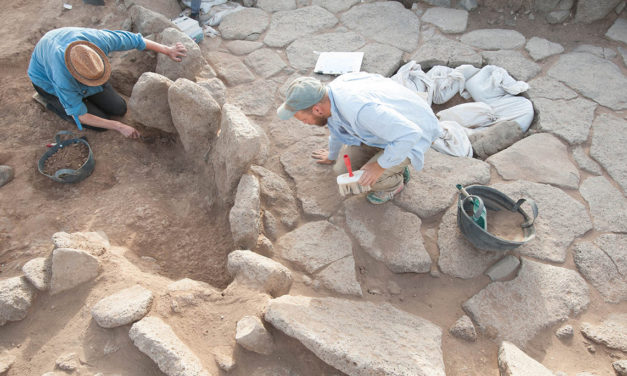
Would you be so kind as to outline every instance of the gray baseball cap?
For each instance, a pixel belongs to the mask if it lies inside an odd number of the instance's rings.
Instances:
[[[317,79],[310,77],[299,77],[292,81],[288,88],[285,102],[277,109],[277,114],[280,119],[287,120],[293,116],[298,111],[309,108],[319,102],[324,96],[326,92],[325,86]]]

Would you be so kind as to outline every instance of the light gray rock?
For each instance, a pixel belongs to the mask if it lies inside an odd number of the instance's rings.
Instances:
[[[609,61],[587,53],[570,53],[561,56],[557,62],[549,69],[548,74],[552,77],[563,82],[586,97],[602,105],[610,108],[614,110],[620,110],[627,109],[627,92],[623,89],[627,84],[627,79],[616,65]]]
[[[457,3],[458,5],[467,11],[471,11],[478,8],[478,5],[476,0],[459,0]]]
[[[423,22],[431,23],[439,28],[444,33],[461,33],[466,30],[468,21],[468,12],[464,10],[446,8],[434,7],[435,8],[430,8],[425,12],[421,18]]]
[[[462,315],[449,330],[450,334],[458,338],[471,342],[475,342],[477,337],[476,331],[471,319],[466,315]]]
[[[264,46],[263,42],[254,41],[238,40],[229,41],[223,44],[232,54],[237,55],[247,55],[252,52]]]
[[[572,0],[536,0],[533,5],[533,9],[537,11],[542,13],[546,13],[555,10],[568,10],[572,8],[574,1]]]
[[[592,141],[590,151],[590,156],[596,160],[620,186],[624,192],[627,192],[627,150],[624,146],[627,141],[627,133],[624,131],[627,126],[627,120],[618,117],[612,114],[602,114],[597,116],[592,126],[593,132]]]
[[[575,160],[579,167],[590,174],[598,176],[602,174],[602,170],[600,166],[593,160],[588,156],[583,146],[577,146],[572,149],[573,156]]]
[[[196,83],[208,91],[211,96],[221,108],[224,104],[226,99],[226,87],[222,81],[218,77],[204,80],[200,80]]]
[[[354,51],[365,45],[365,41],[363,37],[354,32],[332,32],[323,34],[309,35],[297,39],[287,47],[286,53],[291,66],[300,71],[305,71],[314,68],[318,57],[317,52],[334,51],[342,51],[349,52]]]
[[[133,49],[116,54],[111,57],[110,62],[112,70],[109,82],[118,92],[127,96],[131,96],[133,87],[141,75],[145,72],[151,72],[155,71],[157,60],[155,52],[146,50],[142,51]]]
[[[13,180],[14,176],[14,171],[12,167],[4,165],[0,165],[0,187],[1,187]]]
[[[255,252],[263,255],[268,257],[272,257],[274,254],[274,247],[271,240],[266,237],[265,235],[261,234],[260,234],[254,249]]]
[[[491,155],[495,154],[509,147],[523,138],[524,134],[516,121],[501,121],[479,131],[474,132],[468,136],[473,149],[474,156],[485,160],[487,158]]]
[[[541,69],[539,65],[523,56],[519,51],[501,50],[499,51],[486,51],[482,53],[482,55],[487,64],[499,66],[507,70],[511,76],[518,80],[527,81],[536,76],[540,73]]]
[[[37,292],[24,277],[13,277],[0,281],[0,326],[4,325],[9,321],[19,321],[25,318]]]
[[[354,257],[352,255],[333,262],[316,274],[316,281],[319,281],[321,285],[327,289],[343,294],[361,296],[363,295],[361,287],[356,278],[355,265]]]
[[[468,185],[473,184],[487,184],[490,179],[490,166],[482,161],[470,158],[461,158],[445,155],[430,149],[425,154],[425,162],[423,170],[417,172],[410,166],[412,177],[401,194],[395,197],[394,201],[398,206],[415,214],[424,219],[437,215],[447,209],[456,199],[456,184]]]
[[[190,292],[200,297],[209,297],[218,293],[218,291],[206,282],[198,281],[187,278],[183,278],[183,279],[173,282],[167,285],[167,290],[168,294],[180,292]]]
[[[461,38],[462,43],[481,49],[486,50],[517,49],[524,46],[526,39],[522,34],[514,30],[498,29],[478,29],[464,34]]]
[[[44,291],[48,290],[50,286],[51,268],[51,258],[38,257],[40,258],[32,259],[23,265],[22,270],[25,277],[37,290]]]
[[[245,85],[240,85],[229,90],[228,95],[229,100],[228,101],[231,105],[238,106],[244,114],[248,115],[265,116],[270,110],[275,108],[275,94],[277,90],[277,85],[271,81],[262,79]]]
[[[502,257],[502,254],[497,252],[488,252],[476,249],[464,236],[459,229],[457,225],[457,206],[451,206],[449,210],[445,213],[439,227],[437,244],[439,249],[438,265],[442,273],[459,278],[466,279],[474,278],[481,275],[489,266]]]
[[[311,5],[316,5],[326,9],[332,13],[336,14],[347,10],[354,5],[360,2],[360,0],[313,0]]]
[[[417,16],[411,11],[406,9],[398,2],[393,1],[391,2],[380,2],[365,4],[361,4],[353,7],[341,16],[341,22],[350,29],[358,33],[368,39],[381,43],[393,46],[406,52],[410,52],[416,49],[419,39],[420,22]]]
[[[0,354],[0,375],[4,375],[12,366],[17,358],[15,356],[7,353],[3,353],[5,354]]]
[[[327,221],[317,221],[307,223],[288,233],[281,237],[276,244],[276,248],[282,257],[292,262],[301,269],[311,273],[317,272],[326,266],[336,261],[348,256],[352,256],[352,244],[350,239],[344,231]]]
[[[155,128],[171,133],[176,133],[176,129],[173,124],[168,100],[168,91],[173,82],[166,77],[156,73],[150,72],[143,73],[133,88],[133,89],[128,105],[132,118],[136,121],[148,127]]]
[[[395,73],[402,63],[403,51],[401,50],[386,44],[374,43],[369,43],[356,51],[364,52],[364,56],[362,62],[361,71],[380,74],[385,77],[389,77]]]
[[[493,281],[501,280],[508,276],[517,269],[520,264],[520,260],[516,257],[512,255],[507,255],[501,259],[489,268],[485,273],[489,278]]]
[[[376,304],[369,302],[344,300],[335,298],[313,298],[298,296],[286,296],[270,301],[265,314],[265,320],[286,334],[297,339],[323,361],[345,373],[353,375],[418,375],[445,376],[441,345],[441,329],[424,319],[399,310],[388,304]],[[336,336],[340,331],[343,336]],[[364,336],[365,331],[370,335]]]
[[[573,165],[569,158],[567,149],[563,143],[553,135],[545,133],[540,133],[529,136],[500,152],[489,157],[486,161],[494,166],[500,175],[507,180],[527,180],[555,185],[561,187],[572,189],[578,188],[579,182],[579,173],[577,167]]]
[[[617,303],[627,300],[627,236],[620,234],[605,234],[591,242],[582,242],[575,245],[574,252],[574,260],[578,270],[590,284],[592,284],[601,294],[606,302]]]
[[[590,54],[595,55],[601,58],[610,60],[617,56],[616,52],[613,49],[604,47],[587,44],[583,44],[574,48],[572,51],[573,52],[589,53]]]
[[[502,376],[554,376],[554,374],[540,363],[532,358],[510,342],[503,341],[500,346],[498,356],[498,365]]]
[[[605,18],[618,4],[622,0],[580,0],[577,2],[576,11],[575,22],[590,23]]]
[[[330,28],[336,25],[338,21],[336,17],[331,13],[324,9],[314,5],[290,11],[280,11],[273,14],[271,20],[269,29],[264,39],[264,43],[271,47],[283,47],[295,40],[303,36],[317,32],[321,30]]]
[[[296,0],[257,0],[256,6],[262,9],[267,12],[274,13],[272,12],[292,10],[296,9]]]
[[[56,359],[55,363],[58,368],[62,370],[72,372],[76,370],[80,365],[80,361],[78,356],[75,352],[63,354]]]
[[[105,328],[112,328],[132,323],[139,320],[147,314],[150,309],[153,299],[153,293],[149,290],[139,285],[136,285],[120,291],[101,300],[92,307],[91,312],[94,319],[99,326]]]
[[[171,117],[185,151],[190,157],[197,161],[203,161],[211,143],[218,133],[221,117],[221,110],[220,106],[206,90],[201,86],[185,78],[175,80],[168,90],[168,101],[171,112]]]
[[[255,8],[247,8],[226,15],[220,23],[218,29],[220,32],[222,38],[227,40],[234,39],[254,41],[258,39],[262,33],[266,30],[269,24],[269,16],[265,11]]]
[[[537,98],[533,102],[538,119],[536,125],[538,130],[551,133],[562,138],[572,145],[584,143],[588,138],[590,129],[592,125],[597,104],[591,101],[582,98],[578,98],[571,100],[553,100],[541,98]]]
[[[546,21],[550,24],[558,24],[564,22],[570,15],[571,11],[569,10],[557,10],[559,11],[554,11],[547,13],[545,17]]]
[[[97,258],[86,252],[81,250],[66,248],[58,248],[53,251],[52,260],[52,270],[50,284],[50,294],[52,295],[74,288],[95,278],[100,273],[100,264]]]
[[[110,248],[110,242],[104,233],[100,232],[76,232],[71,234],[64,232],[58,232],[52,235],[53,248],[70,248],[83,250],[95,256],[99,256],[105,253]]]
[[[137,348],[153,360],[158,366],[160,370],[169,376],[178,376],[182,375],[191,376],[210,376],[210,373],[204,369],[200,360],[176,335],[168,324],[157,317],[152,317],[148,316],[133,324],[129,332],[129,336]]]
[[[618,49],[618,50],[622,57],[624,65],[627,66],[627,49],[619,46]]]
[[[431,267],[431,259],[424,246],[420,230],[422,223],[419,217],[412,213],[405,212],[394,205],[386,205],[382,208],[370,204],[361,197],[352,197],[344,201],[346,221],[349,230],[359,243],[363,250],[375,259],[384,263],[393,273],[404,273],[408,272],[423,273],[429,272]]]
[[[269,355],[273,353],[274,349],[274,342],[272,337],[258,317],[254,316],[245,316],[237,322],[236,329],[236,334],[235,338],[237,343],[241,346],[250,351],[265,355]]]
[[[482,56],[469,46],[459,42],[442,37],[434,37],[422,43],[414,55],[411,56],[410,60],[413,60],[420,64],[422,69],[426,70],[438,65],[442,65],[452,67],[456,67],[465,64],[469,64],[478,67],[482,67]]]
[[[627,376],[627,360],[620,360],[612,363],[612,366],[615,371],[617,376]]]
[[[619,314],[611,314],[598,325],[591,324],[586,322],[582,323],[581,333],[587,338],[597,343],[602,344],[612,349],[616,349],[627,353],[627,313],[621,313]]]
[[[159,13],[135,4],[130,10],[131,26],[131,31],[144,35],[157,34],[168,28],[179,28],[166,17]]]
[[[275,297],[288,293],[292,283],[292,276],[290,271],[283,265],[273,260],[250,251],[244,250],[237,250],[229,253],[227,264],[227,268],[230,274],[239,282],[265,292]]]
[[[557,330],[555,334],[557,338],[562,339],[560,340],[565,340],[573,337],[574,333],[574,329],[573,329],[572,325],[564,325]]]
[[[298,208],[292,190],[288,184],[283,178],[271,171],[260,166],[252,166],[250,170],[259,176],[261,192],[261,196],[266,207],[266,211],[270,210],[275,212],[282,223],[289,228],[293,228],[296,224],[299,218]]]
[[[212,66],[215,68],[219,78],[228,86],[234,86],[250,82],[255,80],[255,76],[245,65],[239,58],[226,53],[212,51],[208,56],[208,59]]]
[[[623,194],[617,189],[602,175],[597,177],[591,177],[583,181],[579,190],[582,195],[589,205],[595,229],[599,231],[616,232],[627,232],[627,200]]]
[[[579,313],[586,309],[589,303],[589,293],[587,283],[574,271],[529,260],[523,258],[521,268],[517,276],[514,280],[506,282],[493,282],[472,297],[463,304],[464,309],[483,332],[488,330],[493,331],[497,339],[511,342],[518,346],[522,347],[542,330]]]
[[[278,236],[279,228],[279,222],[271,211],[264,211],[263,216],[264,233],[268,238],[272,240],[276,240]]]
[[[158,54],[155,72],[169,78],[170,80],[175,81],[179,78],[186,78],[192,81],[196,81],[196,76],[200,74],[207,64],[198,45],[188,36],[177,29],[169,28],[161,32],[160,43],[167,45],[173,45],[178,42],[182,43],[187,50],[186,55],[181,62],[174,61],[164,54]]]
[[[214,350],[214,358],[217,364],[223,371],[228,372],[234,369],[237,365],[233,352],[229,346],[224,346],[225,350],[223,351],[218,351]]]
[[[556,100],[560,99],[567,100],[577,98],[577,93],[570,89],[562,83],[547,76],[543,76],[534,79],[529,82],[529,89],[527,93],[529,97],[534,103],[539,98],[544,98],[552,100]]]
[[[546,39],[537,37],[533,37],[526,42],[525,48],[529,53],[530,56],[536,61],[544,59],[550,56],[562,53],[565,50],[561,44],[552,42]]]
[[[440,7],[446,7],[446,8],[451,6],[451,0],[422,0],[426,3],[433,6]]]
[[[241,178],[238,186],[235,198],[235,202],[229,213],[229,219],[231,232],[235,246],[241,249],[253,249],[255,246],[260,233],[261,217],[260,192],[259,181],[254,175],[244,174]]]
[[[265,48],[256,50],[248,55],[244,60],[247,65],[253,69],[256,73],[264,78],[270,77],[280,72],[287,66],[278,54],[270,49]]]

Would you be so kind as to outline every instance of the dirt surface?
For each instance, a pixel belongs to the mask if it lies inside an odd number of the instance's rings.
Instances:
[[[54,175],[57,170],[64,169],[69,169],[78,170],[87,160],[89,156],[89,149],[85,144],[78,142],[80,143],[74,143],[58,149],[55,153],[51,155],[45,160],[43,172],[48,175]]]
[[[44,33],[57,27],[70,26],[118,29],[128,15],[112,0],[106,0],[106,7],[91,7],[78,0],[66,0],[74,9],[63,11],[61,0],[20,0],[3,4],[3,21],[0,25],[0,119],[0,163],[14,167],[15,179],[0,189],[0,280],[21,274],[22,264],[33,258],[47,255],[51,249],[51,236],[56,232],[103,231],[132,265],[112,258],[106,273],[97,279],[97,289],[92,283],[60,296],[39,295],[26,320],[0,327],[0,350],[20,355],[8,375],[39,375],[53,370],[55,358],[67,352],[79,351],[86,374],[163,375],[151,360],[134,347],[127,336],[128,326],[106,331],[91,321],[88,306],[131,282],[165,288],[166,277],[175,280],[186,277],[206,282],[221,290],[232,281],[226,270],[226,255],[234,249],[226,211],[207,207],[206,184],[187,158],[177,137],[139,127],[143,140],[124,139],[119,133],[85,130],[97,162],[93,174],[82,182],[70,185],[56,183],[38,173],[37,162],[56,132],[76,128],[32,101],[33,88],[26,74],[32,48]],[[484,335],[471,345],[449,335],[447,330],[463,313],[461,304],[490,282],[485,276],[466,281],[438,274],[436,264],[432,274],[395,274],[363,252],[354,254],[365,301],[390,302],[398,308],[428,319],[443,328],[443,353],[448,376],[497,376],[497,345]],[[212,354],[222,348],[233,349],[234,323],[246,314],[261,310],[266,303],[244,293],[228,291],[225,298],[192,308],[184,316],[195,318],[190,322],[171,312],[165,300],[158,300],[153,312],[166,317],[178,335],[192,348],[203,349],[202,362],[215,376],[227,374],[216,367]],[[536,35],[562,44],[567,50],[581,43],[608,45],[603,35],[614,20],[610,18],[590,25],[549,25],[537,15],[531,20],[522,1],[492,1],[470,15],[468,31],[483,28],[514,28],[529,38]],[[237,367],[230,375],[341,375],[292,339],[271,328],[278,350],[269,358],[236,348]],[[552,327],[534,339],[525,351],[551,369],[571,374],[594,370],[597,376],[614,375],[608,366],[617,355],[602,348],[591,354],[573,322],[576,334],[570,344],[558,341]],[[626,303],[608,306],[592,287],[590,307],[576,321],[598,322],[608,312],[627,311]],[[440,218],[425,219],[421,230],[428,252],[437,260],[437,228]],[[284,175],[277,158],[284,145],[276,138],[266,167]],[[297,274],[290,294],[317,296],[323,294],[313,290]],[[158,1],[151,8],[173,18],[177,12],[175,2]],[[266,118],[254,118],[271,136],[276,132],[277,123],[271,112]],[[223,50],[218,40],[205,40],[201,45],[204,51]],[[387,294],[385,286],[393,280],[403,291],[396,295]],[[117,350],[109,353],[101,351],[112,342]],[[563,266],[576,269],[570,255]],[[493,169],[492,184],[501,180]]]

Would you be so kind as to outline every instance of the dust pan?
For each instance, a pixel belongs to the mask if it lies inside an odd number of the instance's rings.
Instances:
[[[65,135],[73,136],[71,131],[60,131],[55,136],[55,144],[47,150],[47,151],[40,159],[38,163],[38,171],[43,175],[57,182],[64,183],[75,183],[83,180],[92,174],[95,165],[95,160],[90,146],[84,138],[71,138],[64,141],[60,141],[60,136]],[[84,163],[77,169],[59,169],[53,175],[45,174],[44,169],[46,160],[62,148],[77,143],[82,143],[88,148],[88,157]]]

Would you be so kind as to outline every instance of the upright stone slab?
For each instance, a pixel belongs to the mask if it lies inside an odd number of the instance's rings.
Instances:
[[[219,30],[223,39],[235,39],[253,41],[257,40],[263,32],[267,29],[269,22],[269,15],[263,10],[255,8],[245,8],[233,13],[228,14],[224,16],[218,27]]]
[[[592,125],[597,104],[591,101],[581,98],[568,101],[564,100],[553,100],[541,98],[537,98],[533,102],[538,119],[536,125],[539,130],[549,132],[562,138],[572,145],[584,143],[588,138],[590,129]]]
[[[482,56],[470,46],[457,41],[442,37],[433,37],[422,43],[414,55],[411,56],[410,60],[413,60],[420,64],[422,69],[426,70],[438,65],[442,65],[451,67],[455,67],[466,64],[472,65],[478,67],[482,67]]]
[[[564,47],[561,44],[552,42],[546,39],[537,37],[532,37],[526,42],[525,48],[534,61],[542,60],[550,56],[562,53],[564,51]]]
[[[289,228],[293,228],[296,224],[300,216],[298,210],[297,204],[292,191],[289,185],[283,178],[271,171],[261,166],[251,166],[252,172],[259,176],[261,195],[266,206],[266,210],[270,210],[276,212],[278,217],[283,224]]]
[[[93,306],[91,310],[92,316],[99,326],[105,328],[112,328],[132,323],[139,320],[147,314],[153,301],[153,293],[149,290],[139,285],[136,285],[120,291],[101,300]]]
[[[280,11],[273,14],[271,20],[269,29],[264,39],[264,43],[271,47],[284,47],[291,42],[303,36],[314,33],[321,30],[330,28],[336,25],[338,21],[334,15],[324,9],[314,5],[289,11]]]
[[[592,216],[595,229],[599,231],[612,232],[627,232],[627,200],[623,194],[617,189],[602,175],[597,177],[590,177],[583,182],[580,188],[580,192],[589,205]]]
[[[501,344],[498,355],[498,363],[501,375],[506,376],[554,376],[554,374],[540,363],[526,354],[513,344],[504,340]]]
[[[36,291],[24,277],[13,277],[0,281],[0,326],[4,325],[9,321],[19,321],[25,318],[36,294]]]
[[[478,29],[464,34],[461,38],[462,43],[484,50],[518,49],[524,45],[526,40],[522,34],[514,30],[498,29]]]
[[[215,77],[210,79],[204,80],[200,80],[196,83],[208,91],[211,96],[221,108],[225,104],[226,96],[226,87],[220,78]]]
[[[241,249],[253,249],[257,242],[260,233],[261,221],[260,189],[258,180],[254,175],[248,174],[244,174],[241,178],[237,188],[234,204],[229,213],[229,219],[231,234],[232,234],[235,246]]]
[[[503,50],[497,51],[486,51],[482,53],[482,55],[486,63],[490,65],[495,65],[504,68],[515,80],[527,81],[536,76],[540,73],[541,69],[540,65],[526,58],[519,51]]]
[[[216,70],[219,78],[222,79],[227,86],[234,86],[250,82],[255,80],[255,76],[253,74],[244,64],[239,58],[226,53],[212,51],[207,57],[209,61]]]
[[[52,295],[74,288],[95,278],[100,273],[100,264],[98,259],[85,251],[67,248],[58,248],[53,251],[52,260],[52,271],[50,285],[50,294]]]
[[[464,309],[483,332],[493,331],[497,339],[511,342],[517,346],[523,347],[542,330],[579,313],[586,309],[589,303],[589,293],[587,284],[577,272],[567,269],[523,259],[521,268],[517,276],[514,280],[506,282],[494,282],[490,284],[463,304]]]
[[[624,193],[627,193],[627,148],[624,147],[627,143],[627,132],[624,131],[627,129],[627,120],[612,114],[601,114],[595,120],[592,125],[593,133],[590,151],[590,155],[606,169],[608,173],[619,185],[622,189]]]
[[[133,87],[141,75],[145,72],[151,72],[155,71],[157,60],[156,52],[146,50],[140,51],[134,49],[113,55],[110,60],[111,66],[111,74],[109,82],[118,92],[127,96],[131,96]]]
[[[25,277],[37,290],[44,291],[48,290],[50,285],[51,269],[51,258],[49,257],[46,258],[42,257],[29,260],[22,268]]]
[[[352,301],[333,298],[313,298],[298,296],[286,296],[270,301],[265,314],[265,320],[286,334],[297,339],[323,361],[343,372],[352,375],[363,375],[367,376],[388,375],[445,376],[441,345],[441,329],[423,318],[399,310],[388,304],[375,304],[370,302]]]
[[[272,337],[258,317],[254,316],[245,316],[237,322],[235,339],[238,344],[250,351],[265,355],[270,355],[274,350],[274,342]]]
[[[422,15],[422,21],[435,25],[444,33],[461,33],[465,31],[468,23],[468,12],[464,10],[436,7],[435,7],[434,8],[430,8]]]
[[[593,341],[604,345],[612,349],[616,349],[627,353],[627,313],[617,313],[615,314],[611,314],[598,325],[594,325],[589,323],[583,323],[581,330],[582,334],[587,338]]]
[[[590,23],[602,19],[610,13],[618,4],[621,0],[579,0],[577,3],[575,15],[575,22]]]
[[[228,254],[227,268],[230,274],[238,281],[248,286],[258,289],[271,295],[277,297],[288,293],[292,283],[292,274],[286,267],[276,261],[247,250],[236,250]]]
[[[150,72],[145,72],[139,79],[133,88],[132,94],[128,103],[128,107],[134,120],[148,127],[156,128],[169,133],[177,133],[173,123],[168,100],[168,91],[173,82],[166,77],[156,73]]]
[[[203,69],[207,64],[197,43],[183,32],[173,28],[169,28],[161,32],[160,43],[169,46],[179,42],[183,44],[187,50],[186,55],[180,62],[174,61],[164,54],[158,54],[155,72],[169,78],[170,80],[175,81],[179,78],[185,78],[196,82],[196,77]]]
[[[297,39],[287,47],[286,53],[291,66],[300,71],[306,71],[315,67],[317,59],[317,52],[322,51],[344,51],[349,52],[354,51],[365,45],[365,39],[357,33],[348,31],[350,32],[335,32],[305,36]]]

